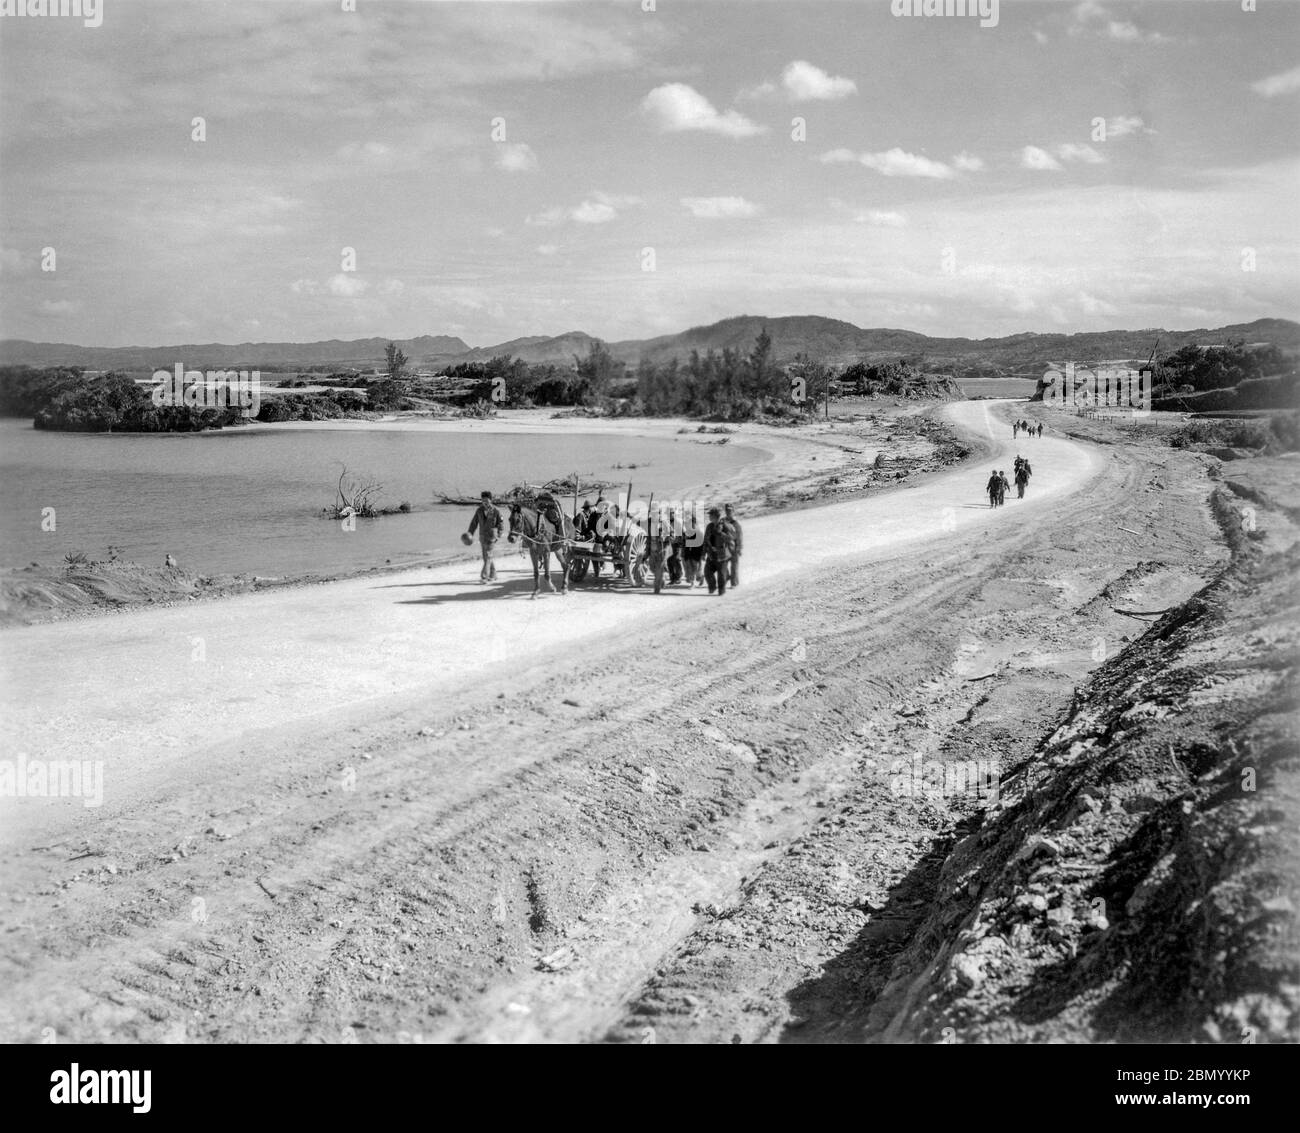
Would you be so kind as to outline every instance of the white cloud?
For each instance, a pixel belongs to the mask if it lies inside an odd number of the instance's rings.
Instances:
[[[766,128],[751,121],[733,109],[720,114],[705,97],[688,85],[681,83],[668,83],[654,89],[646,95],[641,104],[642,112],[664,132],[703,131],[734,138],[748,137],[763,133]]]
[[[1099,164],[1104,163],[1106,159],[1091,146],[1074,143],[1062,143],[1055,148],[1056,155],[1063,161],[1090,164]]]
[[[761,210],[759,206],[739,196],[721,196],[719,197],[698,197],[682,198],[680,203],[696,217],[703,219],[745,219],[757,216]]]
[[[1049,37],[1044,32],[1035,29],[1032,34],[1036,42],[1040,45],[1046,45],[1049,41]]]
[[[783,71],[781,81],[783,87],[793,101],[824,101],[841,99],[857,93],[856,84],[848,78],[832,76],[809,62],[802,60],[796,60],[787,65]]]
[[[610,203],[598,200],[584,200],[570,212],[570,216],[575,222],[587,224],[596,224],[605,223],[616,218],[618,214],[617,209]]]
[[[1166,41],[1167,37],[1154,32],[1146,32],[1130,21],[1115,18],[1104,6],[1094,0],[1085,0],[1073,9],[1074,21],[1069,30],[1070,35],[1078,35],[1090,32],[1122,42],[1135,43],[1157,43]]]
[[[1252,90],[1263,97],[1271,98],[1290,93],[1300,90],[1300,65],[1287,71],[1264,78],[1252,84]]]
[[[943,163],[918,155],[912,154],[896,147],[884,152],[855,154],[848,149],[836,149],[821,155],[820,160],[825,163],[856,162],[885,176],[901,176],[940,179],[950,179],[956,176],[953,168]]]
[[[405,285],[401,280],[395,279],[387,279],[378,287],[378,293],[385,296],[399,296],[405,292]]]
[[[558,207],[548,208],[526,219],[526,224],[542,227],[556,227],[567,220],[585,224],[600,224],[614,220],[624,209],[643,203],[637,196],[612,194],[596,191],[577,205],[568,208]]]
[[[536,250],[538,254],[545,256],[555,255],[560,250],[559,245],[549,243],[537,246]]]
[[[978,157],[965,151],[955,156],[952,161],[953,166],[957,169],[964,172],[982,172],[986,167],[985,162]]]
[[[497,168],[507,172],[529,172],[538,169],[538,161],[536,155],[529,145],[525,143],[499,143],[495,161]]]
[[[1050,153],[1036,146],[1028,145],[1021,150],[1020,164],[1024,168],[1039,171],[1052,171],[1059,170],[1063,167]]]
[[[1115,139],[1120,138],[1141,132],[1151,134],[1155,134],[1154,130],[1146,126],[1142,117],[1121,115],[1105,121],[1106,139]]]
[[[880,227],[900,228],[905,226],[907,222],[905,215],[897,211],[877,210],[869,210],[855,215],[854,219],[858,222]]]

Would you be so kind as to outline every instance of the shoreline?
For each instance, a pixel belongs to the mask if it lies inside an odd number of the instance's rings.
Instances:
[[[735,444],[758,453],[758,459],[717,482],[691,485],[680,493],[682,499],[729,499],[744,518],[824,506],[922,480],[976,454],[981,446],[941,417],[947,401],[862,400],[845,415],[784,426],[751,423],[721,424],[688,418],[645,418],[557,417],[552,409],[503,410],[498,418],[476,419],[389,415],[383,419],[285,422],[255,426],[258,430],[381,431],[533,435],[546,432],[615,435],[663,440],[689,439],[702,444]],[[477,553],[457,548],[446,553],[334,572],[307,572],[272,577],[247,574],[207,574],[129,562],[98,562],[72,573],[63,565],[17,567],[0,570],[0,630],[285,590],[478,562]],[[725,435],[706,431],[718,427],[730,430]]]

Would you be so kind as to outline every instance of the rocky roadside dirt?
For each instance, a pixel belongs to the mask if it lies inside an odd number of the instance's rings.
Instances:
[[[658,973],[609,1035],[615,1039],[818,1042],[1294,1042],[1300,1034],[1300,1001],[1296,708],[1296,532],[1286,511],[1219,486],[1219,462],[1120,443],[1133,494],[1124,502],[1105,492],[1080,511],[1073,533],[1112,569],[1089,580],[1058,576],[1050,567],[1059,532],[1029,542],[1007,576],[978,595],[990,616],[968,623],[942,697],[929,690],[866,726],[855,785],[813,830],[748,882],[738,901],[718,909]],[[1188,599],[1186,587],[1197,570],[1193,531],[1205,535],[1214,520],[1234,557]],[[1285,458],[1233,465],[1296,498]],[[941,763],[948,778],[896,774],[899,759]],[[1208,507],[1189,509],[1186,489],[1202,477],[1198,491],[1214,490]],[[998,791],[990,791],[982,760],[1002,767]],[[1045,616],[1041,593],[1046,587],[1062,600]],[[1065,638],[1075,646],[1041,664]]]
[[[263,731],[256,745],[227,752],[228,780],[153,800],[83,843],[35,847],[13,871],[1,974],[0,1038],[31,1041],[47,1027],[62,1039],[97,1041],[859,1041],[888,1034],[909,1041],[982,1037],[979,1018],[955,998],[963,988],[996,994],[993,975],[951,983],[943,957],[969,975],[946,919],[1001,885],[998,854],[978,857],[989,881],[951,873],[969,839],[1031,814],[1017,793],[1044,752],[1059,750],[1077,687],[1152,627],[1155,611],[1187,601],[1228,566],[1229,549],[1207,500],[1209,457],[1122,441],[1094,486],[1024,521],[989,526],[973,545],[939,540],[877,565],[828,570],[770,602],[742,588],[698,618],[595,644],[575,662],[510,665],[466,686],[441,710],[415,703],[385,721],[328,719],[329,733]],[[1103,933],[1087,891],[1060,901],[1050,881],[1038,939],[1061,927],[1058,907],[1079,908],[1077,932]],[[925,791],[930,762],[972,770],[975,785],[950,792]],[[991,1028],[1018,1010],[1009,991],[987,1002]],[[1088,1037],[1082,1024],[1059,1013],[1062,1037]],[[1063,839],[1049,861],[1071,864],[1074,844]],[[990,768],[997,771],[998,809],[987,809]],[[482,751],[512,753],[486,764]],[[322,764],[320,750],[347,753]]]

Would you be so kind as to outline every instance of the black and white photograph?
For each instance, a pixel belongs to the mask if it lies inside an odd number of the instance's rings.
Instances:
[[[1099,1110],[1248,1107],[1257,1049],[1300,1042],[1300,376],[1300,2],[1254,0],[0,0],[0,1043],[44,1048],[55,1070],[32,1085],[42,1103],[161,1113],[164,1047],[187,1066],[265,1044],[297,1047],[304,1069],[336,1047],[385,1047],[408,1068],[441,1065],[404,1047],[439,1045],[873,1045],[901,1068],[932,1045],[1107,1048]]]

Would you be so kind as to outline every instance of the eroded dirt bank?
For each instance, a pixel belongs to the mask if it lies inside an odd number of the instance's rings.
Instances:
[[[1123,442],[1087,489],[1036,509],[864,561],[836,562],[784,583],[754,587],[564,653],[530,656],[471,675],[450,697],[412,699],[385,718],[335,712],[314,728],[266,726],[205,754],[191,781],[175,773],[143,803],[23,852],[7,885],[0,1036],[35,1040],[46,1026],[65,1039],[172,1041],[336,1041],[475,1040],[752,1041],[862,1039],[896,1026],[889,1004],[911,995],[898,1038],[923,1041],[979,1023],[931,996],[922,976],[951,935],[930,914],[960,907],[946,863],[979,809],[979,792],[897,794],[897,767],[933,761],[996,767],[1006,809],[984,822],[1016,821],[1018,773],[1065,720],[1078,685],[1150,626],[1153,611],[1188,600],[1223,570],[1230,554],[1207,500],[1209,458]]]

